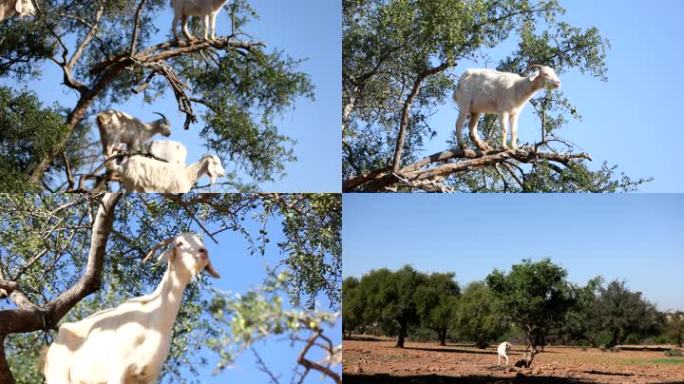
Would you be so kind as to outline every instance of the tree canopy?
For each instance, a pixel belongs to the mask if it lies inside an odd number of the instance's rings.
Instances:
[[[9,19],[0,24],[0,77],[21,84],[22,80],[40,78],[56,89],[61,85],[78,96],[75,105],[43,106],[31,90],[0,88],[0,170],[11,182],[3,183],[3,191],[47,190],[52,191],[83,191],[103,188],[107,180],[99,166],[105,161],[87,119],[98,111],[113,108],[140,93],[146,104],[153,104],[164,94],[174,94],[180,112],[185,114],[184,128],[193,130],[204,141],[204,146],[232,168],[226,185],[236,189],[256,189],[255,184],[282,176],[285,163],[295,159],[291,146],[292,140],[279,133],[275,121],[281,113],[293,107],[296,97],[313,97],[313,87],[308,75],[297,70],[299,60],[250,36],[245,23],[258,16],[245,0],[231,0],[225,7],[232,23],[230,36],[209,40],[155,41],[160,30],[170,29],[170,23],[156,26],[159,13],[168,6],[168,1],[158,0],[33,0],[37,7],[35,18]],[[53,65],[62,74],[60,78],[46,77],[43,70]],[[236,171],[251,178],[247,184],[237,179]],[[181,124],[173,124],[173,129],[180,129]]]
[[[171,352],[163,371],[165,382],[194,382],[194,374],[207,363],[198,350],[215,351],[221,362],[217,372],[229,365],[238,354],[252,347],[255,341],[275,335],[285,335],[303,348],[313,339],[307,351],[324,344],[327,337],[324,333],[336,319],[335,313],[340,307],[341,263],[341,197],[334,194],[290,195],[268,194],[187,194],[183,195],[111,194],[5,194],[0,196],[0,289],[0,300],[0,346],[6,346],[0,355],[0,382],[36,383],[41,380],[36,363],[41,347],[50,342],[59,323],[81,319],[100,309],[116,306],[125,299],[143,294],[158,284],[165,268],[139,264],[145,254],[161,240],[189,230],[202,234],[207,243],[231,232],[243,238],[248,248],[234,251],[254,255],[271,255],[277,262],[262,281],[254,281],[256,288],[247,292],[230,292],[214,289],[204,276],[188,287],[174,330]],[[299,360],[294,352],[291,364],[303,366],[300,375],[310,372],[315,356],[307,352]]]
[[[575,71],[604,80],[608,77],[605,59],[609,43],[596,27],[578,28],[561,20],[564,10],[557,0],[430,0],[343,0],[343,191],[523,191],[608,192],[634,189],[647,180],[634,180],[624,175],[618,175],[616,167],[604,163],[595,170],[589,166],[590,155],[579,151],[576,145],[563,139],[560,132],[570,118],[579,119],[581,115],[562,91],[544,92],[530,101],[540,121],[539,141],[516,151],[496,150],[481,152],[451,148],[456,140],[445,143],[445,150],[423,157],[422,152],[426,142],[435,136],[438,127],[430,126],[430,118],[438,108],[453,108],[448,101],[458,79],[458,65],[464,60],[485,61],[487,50],[513,40],[518,46],[496,65],[497,69],[522,74],[531,63],[552,66],[558,74]],[[486,115],[479,126],[483,136],[493,143],[502,141],[494,116]]]
[[[515,323],[525,332],[528,345],[533,348],[544,345],[547,336],[552,328],[558,326],[574,303],[574,298],[569,284],[566,279],[567,273],[564,269],[554,264],[548,258],[538,262],[525,260],[520,264],[513,265],[510,272],[506,274],[501,271],[495,270],[485,278],[500,307],[499,312]]]

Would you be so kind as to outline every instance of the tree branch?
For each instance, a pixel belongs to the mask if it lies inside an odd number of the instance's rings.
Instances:
[[[133,56],[135,53],[137,45],[137,41],[140,27],[140,17],[144,6],[147,0],[141,0],[136,10],[135,17],[134,25],[134,29],[132,34],[129,52],[129,56]]]
[[[389,167],[372,171],[366,174],[353,177],[346,180],[343,185],[343,193],[358,190],[369,192],[382,191],[397,184],[407,184],[412,187],[411,183],[415,182],[419,183],[452,175],[457,173],[470,171],[488,166],[492,166],[512,160],[522,163],[534,163],[540,160],[544,160],[569,165],[574,160],[591,160],[590,154],[582,153],[569,153],[563,154],[551,152],[538,152],[539,143],[532,147],[520,148],[516,151],[510,150],[493,150],[482,153],[467,149],[448,150],[436,153],[419,160],[395,172]],[[429,167],[434,164],[440,164],[433,167]]]
[[[420,73],[414,82],[412,88],[403,105],[402,109],[401,118],[398,136],[396,143],[392,165],[392,170],[397,171],[401,165],[401,157],[405,140],[405,136],[410,118],[410,112],[413,101],[420,91],[423,81],[428,77],[441,72],[455,65],[447,61],[442,63],[438,66],[429,68]]]

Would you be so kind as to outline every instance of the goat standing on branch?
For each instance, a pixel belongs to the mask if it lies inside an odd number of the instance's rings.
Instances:
[[[66,323],[61,326],[57,337],[48,350],[42,370],[48,384],[87,383],[152,383],[156,382],[169,351],[171,340],[171,332],[182,301],[184,289],[203,269],[216,278],[221,277],[213,268],[201,237],[193,233],[184,233],[174,238],[165,240],[150,251],[143,261],[148,259],[158,248],[173,245],[157,259],[167,264],[167,269],[159,285],[153,293],[127,301],[115,308],[102,311],[75,323]]]
[[[190,16],[203,18],[204,28],[204,40],[212,40],[216,39],[216,17],[227,0],[171,0],[171,5],[174,12],[174,18],[172,24],[172,28],[175,40],[178,41],[177,29],[178,21],[181,20],[181,28],[183,33],[187,40],[193,40],[194,38],[189,32],[187,28],[188,20]]]
[[[0,21],[3,21],[17,15],[21,18],[35,15],[35,9],[31,0],[0,0]]]
[[[171,163],[139,155],[133,155],[124,160],[119,164],[112,164],[114,161],[109,161],[107,167],[120,175],[121,181],[126,191],[131,192],[186,193],[190,191],[200,177],[205,174],[209,176],[211,184],[215,183],[216,179],[225,175],[225,171],[218,157],[214,155],[206,155],[197,162],[186,166],[182,164]]]
[[[162,113],[154,112],[162,117],[150,123],[145,123],[138,119],[120,111],[108,110],[97,115],[96,120],[100,135],[104,156],[108,159],[118,148],[121,144],[125,144],[129,152],[139,151],[143,149],[144,145],[150,138],[156,134],[160,134],[167,137],[171,134],[169,121]]]
[[[522,77],[517,74],[486,69],[469,69],[465,71],[458,83],[454,96],[454,100],[459,108],[459,114],[456,124],[456,134],[459,148],[465,149],[462,134],[462,128],[467,117],[469,117],[469,133],[471,140],[482,151],[491,149],[487,143],[482,141],[477,133],[478,122],[481,114],[485,113],[498,115],[502,131],[502,145],[503,149],[509,149],[507,142],[509,126],[511,133],[511,146],[512,150],[517,150],[517,127],[519,115],[525,105],[538,90],[546,87],[554,89],[559,88],[561,83],[553,69],[547,66],[531,65],[532,71],[528,77]]]

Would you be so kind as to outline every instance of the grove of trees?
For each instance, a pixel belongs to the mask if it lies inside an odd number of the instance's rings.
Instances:
[[[481,281],[471,282],[463,291],[454,279],[454,273],[422,273],[409,266],[393,271],[386,269],[373,270],[360,277],[347,277],[343,282],[343,306],[342,310],[344,337],[351,338],[353,333],[381,335],[397,337],[397,347],[403,347],[407,337],[434,340],[443,345],[448,341],[473,343],[478,349],[506,339],[528,344],[528,348],[542,348],[548,343],[556,344],[612,347],[619,344],[670,343],[681,345],[684,328],[682,312],[662,313],[639,292],[630,291],[623,282],[618,280],[605,284],[600,276],[592,279],[584,286],[568,282],[566,270],[546,258],[536,262],[525,260],[512,266],[509,272],[494,270]]]
[[[494,65],[496,69],[521,74],[532,64],[550,65],[560,75],[574,71],[603,80],[607,79],[606,53],[611,45],[596,27],[580,28],[562,20],[564,9],[558,0],[480,0],[464,1],[442,0],[343,0],[343,191],[393,191],[552,192],[610,192],[634,189],[647,180],[631,178],[617,172],[616,166],[605,163],[597,167],[590,165],[591,155],[580,150],[581,143],[576,144],[564,139],[561,132],[571,119],[580,120],[580,113],[561,90],[541,92],[529,102],[540,123],[539,127],[523,127],[540,133],[537,140],[517,151],[494,150],[485,152],[455,149],[456,138],[444,143],[444,151],[424,155],[425,144],[439,131],[454,132],[454,124],[439,127],[431,125],[431,116],[439,109],[454,107],[450,99],[466,60],[487,63],[492,60],[487,51],[493,48],[516,46]],[[485,115],[479,125],[480,135],[492,143],[501,143],[501,135],[495,115]]]

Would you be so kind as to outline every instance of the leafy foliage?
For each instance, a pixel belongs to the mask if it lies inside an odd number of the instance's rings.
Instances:
[[[472,340],[478,348],[486,348],[491,341],[495,341],[500,337],[510,328],[508,323],[497,311],[494,301],[495,300],[489,288],[482,282],[473,282],[466,287],[459,299],[454,320],[454,327],[457,331],[459,336],[467,340]]]
[[[457,309],[460,292],[460,288],[454,280],[454,273],[434,273],[429,276],[426,284],[418,288],[415,294],[418,305],[418,313],[421,319],[422,325],[436,332],[440,345],[446,345],[446,341],[448,330],[452,328],[453,320]]]
[[[567,312],[575,302],[566,278],[567,272],[562,268],[554,264],[548,258],[538,262],[525,260],[520,264],[513,265],[508,275],[496,269],[486,277],[486,281],[498,303],[501,307],[500,312],[526,332],[528,344],[533,348],[544,345],[549,331],[563,320]]]

